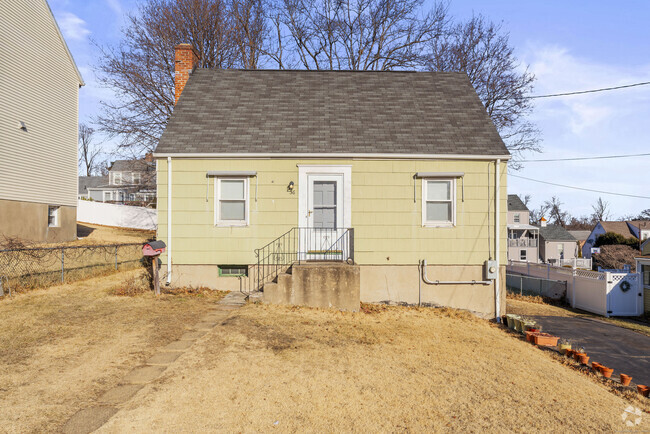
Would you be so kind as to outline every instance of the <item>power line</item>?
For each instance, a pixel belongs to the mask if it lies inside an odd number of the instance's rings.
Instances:
[[[611,192],[592,189],[578,187],[560,184],[534,179],[513,174],[509,174],[509,176],[524,179],[530,181],[566,188],[579,190],[611,195],[628,197],[646,199],[650,199],[650,197],[648,196],[633,195],[621,193]]]
[[[639,154],[634,154],[612,155],[606,156],[584,157],[567,158],[547,159],[540,159],[524,160],[520,160],[520,162],[546,162],[569,161],[591,160],[606,159],[626,158],[633,157],[650,156],[650,153],[641,153]]]
[[[562,93],[542,95],[537,95],[527,96],[523,98],[530,99],[536,99],[576,95],[608,91],[616,90],[646,85],[650,85],[650,81],[646,82],[642,82],[625,85],[612,87],[603,88],[587,90]]]

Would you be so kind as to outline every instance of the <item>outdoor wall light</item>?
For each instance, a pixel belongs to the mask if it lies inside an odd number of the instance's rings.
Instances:
[[[287,190],[288,192],[293,194],[294,193],[295,185],[293,181],[290,181],[290,182],[287,187]]]
[[[18,128],[24,131],[28,131],[27,130],[25,122],[21,121],[19,121],[18,124]]]

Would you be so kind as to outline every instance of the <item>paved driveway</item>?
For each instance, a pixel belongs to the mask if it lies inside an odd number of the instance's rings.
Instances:
[[[577,317],[535,316],[535,320],[542,325],[542,331],[550,333],[572,341],[574,347],[583,346],[591,361],[596,361],[614,369],[613,378],[621,373],[631,375],[634,383],[650,385],[650,337],[641,334],[636,332],[607,323],[593,319]]]

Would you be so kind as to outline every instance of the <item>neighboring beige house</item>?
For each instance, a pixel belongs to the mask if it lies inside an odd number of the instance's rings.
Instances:
[[[154,154],[158,170],[158,237],[168,245],[162,257],[166,282],[175,285],[198,285],[238,291],[242,275],[254,284],[253,290],[276,291],[279,285],[296,278],[296,269],[325,270],[335,261],[357,271],[361,302],[424,303],[466,309],[488,318],[505,312],[507,165],[509,153],[465,74],[425,72],[220,70],[194,69],[197,56],[189,45],[179,45],[176,55],[177,96],[182,93]],[[284,273],[287,265],[293,265],[293,275]],[[260,274],[270,275],[275,281],[259,279]],[[291,287],[288,296],[302,288]]]
[[[78,103],[78,93],[83,81],[46,1],[42,0],[13,0],[0,2],[0,128],[0,236],[14,237],[35,241],[66,241],[76,238]]]
[[[521,200],[518,195],[508,195],[508,209],[507,218],[508,240],[508,249],[507,254],[509,260],[531,262],[535,263],[539,262],[539,227],[530,224],[530,212],[526,205]]]
[[[542,262],[549,263],[554,265],[561,266],[565,263],[571,263],[577,256],[578,242],[566,229],[559,225],[548,225],[546,219],[542,218],[539,226],[540,248],[540,257]]]

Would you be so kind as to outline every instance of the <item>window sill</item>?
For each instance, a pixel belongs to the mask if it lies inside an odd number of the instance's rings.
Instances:
[[[456,227],[456,225],[452,223],[447,223],[441,222],[439,223],[425,223],[421,226],[427,228],[452,228]]]

